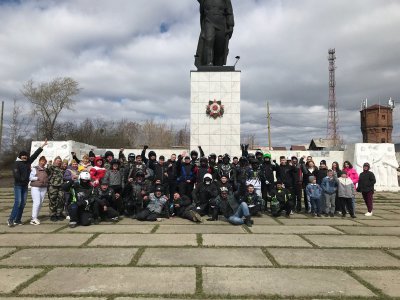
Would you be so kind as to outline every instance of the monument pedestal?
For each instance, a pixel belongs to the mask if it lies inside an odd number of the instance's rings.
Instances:
[[[196,149],[201,145],[206,155],[213,153],[218,155],[227,153],[231,155],[238,155],[241,153],[240,146],[240,92],[241,86],[240,79],[241,71],[191,71],[191,113],[190,136],[190,149]],[[206,113],[209,101],[220,101],[224,111],[223,115],[214,119]]]

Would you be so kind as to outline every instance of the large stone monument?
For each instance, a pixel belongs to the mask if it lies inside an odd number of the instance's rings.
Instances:
[[[236,71],[234,66],[225,66],[229,50],[229,41],[232,36],[234,24],[233,10],[230,0],[197,0],[200,4],[200,17],[201,31],[195,58],[195,65],[198,71],[191,71],[191,128],[190,149],[194,149],[201,145],[206,153],[225,154],[240,154],[240,91],[241,87],[240,80],[241,71]]]
[[[371,170],[374,174],[376,178],[375,191],[398,191],[400,190],[398,182],[397,169],[399,166],[395,154],[395,149],[394,144],[384,143],[386,144],[366,143],[358,143],[353,145],[349,145],[345,151],[344,160],[348,160],[354,162],[354,166],[359,174],[363,171],[363,165],[366,161],[371,165]]]

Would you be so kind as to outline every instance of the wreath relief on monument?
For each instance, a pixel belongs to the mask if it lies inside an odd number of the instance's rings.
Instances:
[[[218,117],[222,117],[224,113],[224,105],[220,104],[223,102],[215,100],[212,101],[210,100],[208,105],[206,105],[206,113],[210,118],[217,119]]]

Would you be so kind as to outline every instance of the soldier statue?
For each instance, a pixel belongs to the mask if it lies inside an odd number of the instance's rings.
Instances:
[[[202,66],[222,66],[226,65],[227,58],[229,50],[229,41],[233,33],[234,22],[234,18],[231,0],[197,0],[200,4],[200,16],[201,30],[195,60],[195,64],[197,67]]]

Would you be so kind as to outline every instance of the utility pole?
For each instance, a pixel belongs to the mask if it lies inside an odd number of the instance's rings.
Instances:
[[[271,147],[271,131],[270,120],[270,116],[269,103],[267,99],[267,113],[268,129],[268,146],[270,151],[272,150]]]
[[[3,125],[4,109],[4,101],[2,101],[1,110],[0,128],[0,153],[2,149],[2,141]]]

